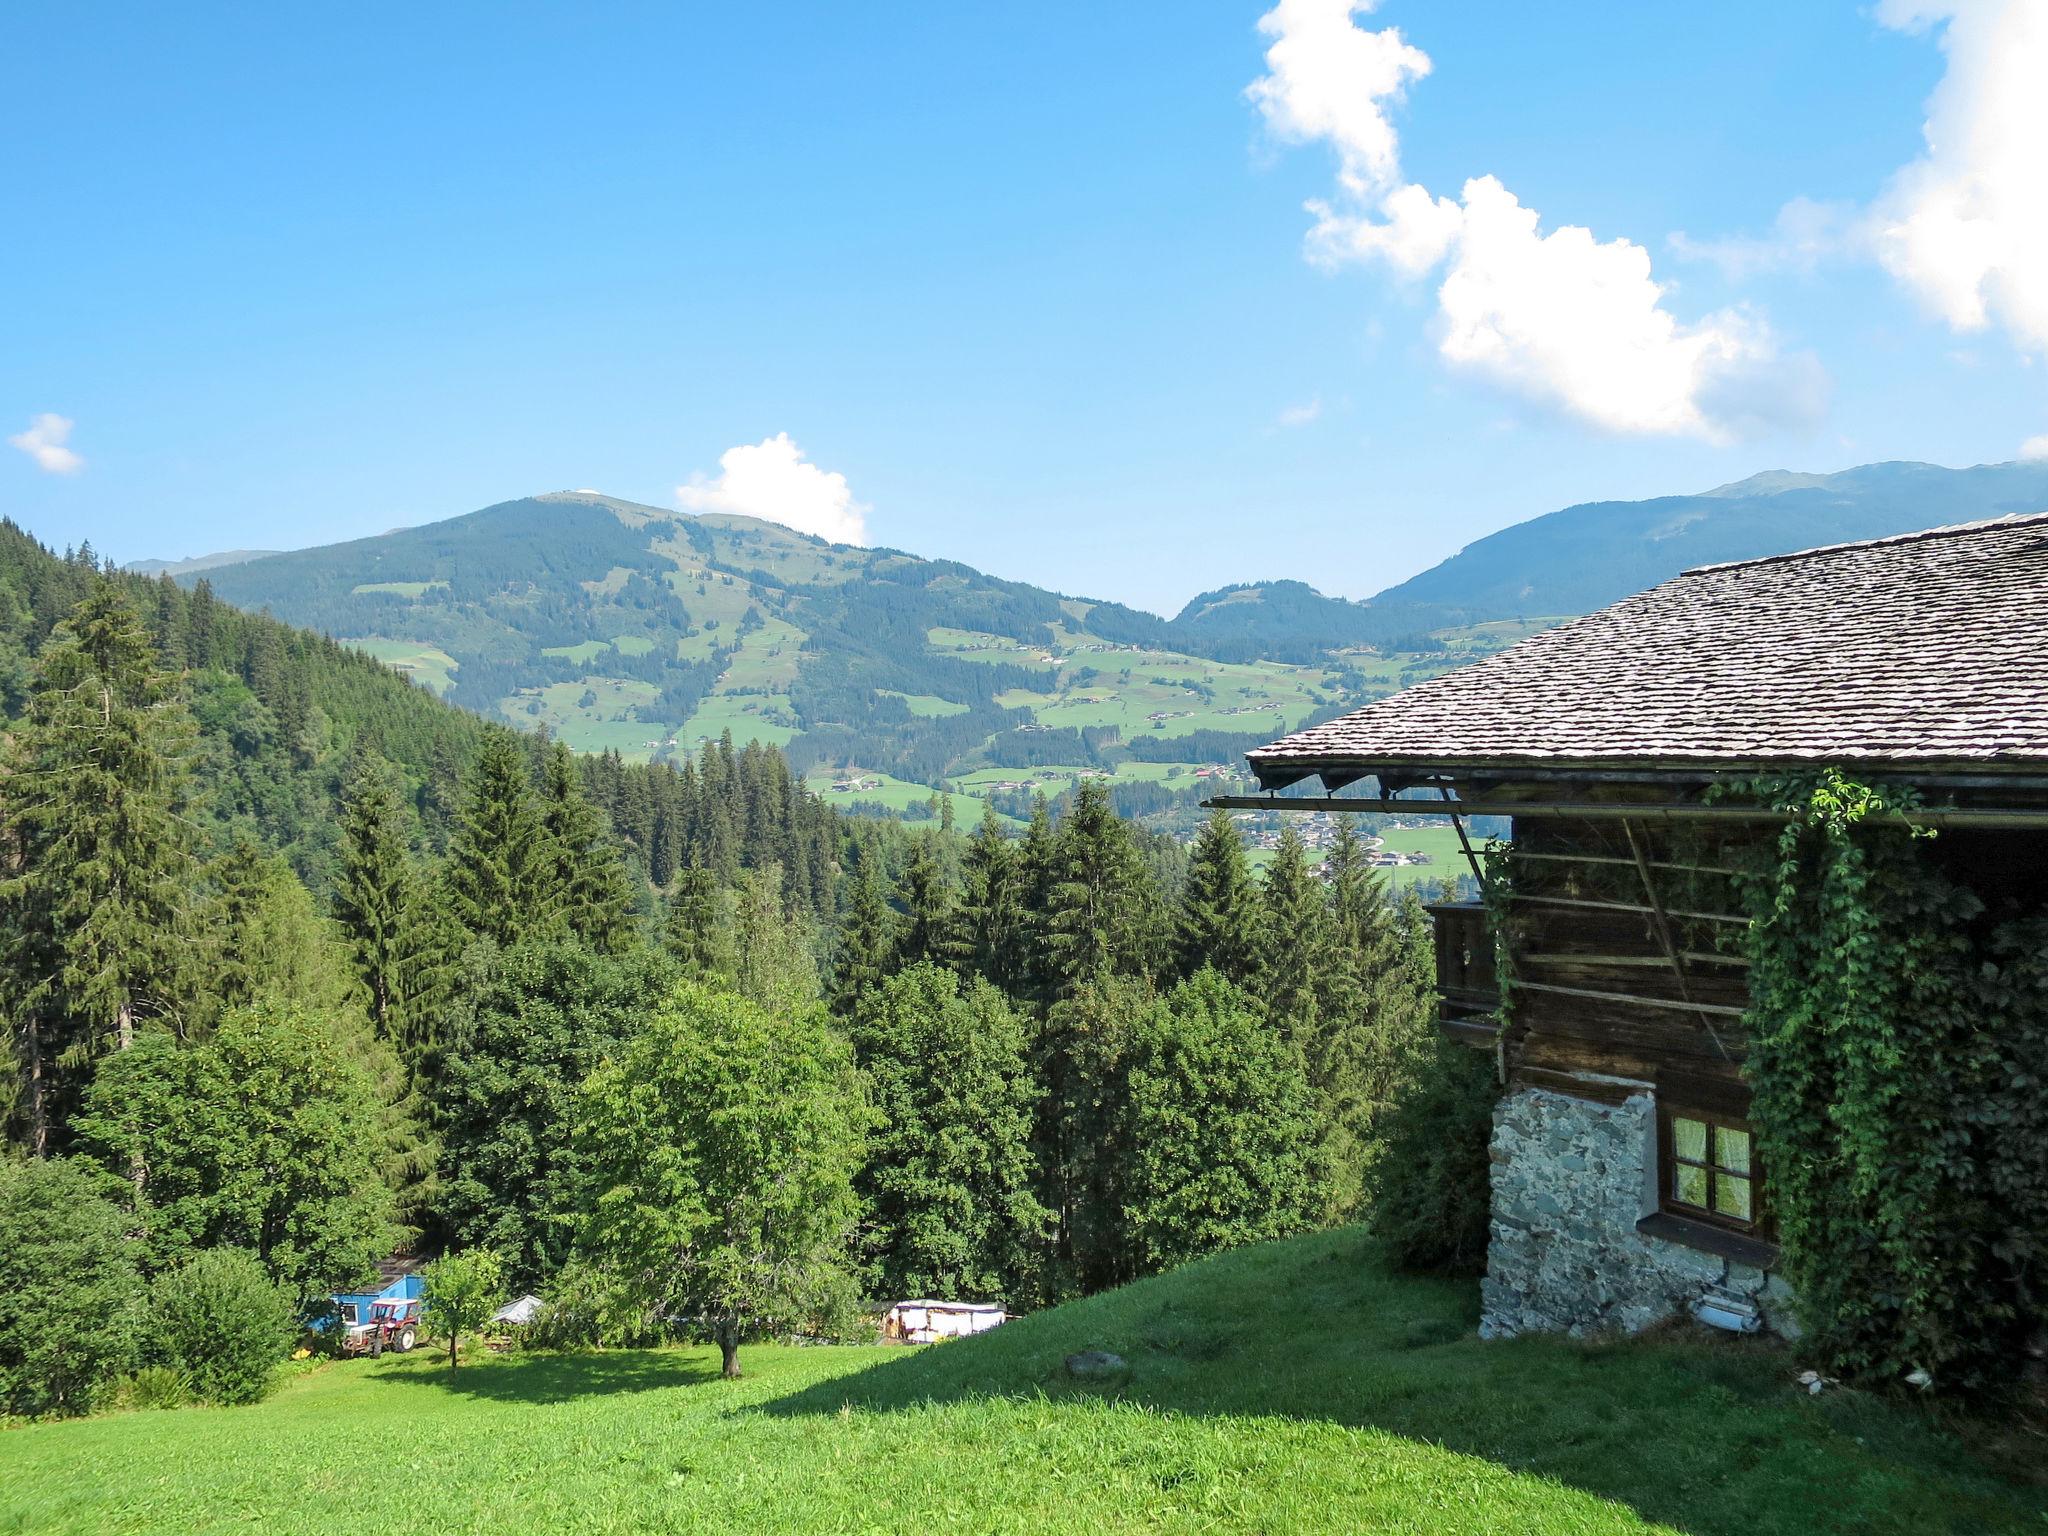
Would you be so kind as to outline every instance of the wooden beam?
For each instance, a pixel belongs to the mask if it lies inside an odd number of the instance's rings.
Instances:
[[[1646,905],[1632,903],[1533,895],[1516,892],[1509,895],[1513,902],[1588,910],[1620,911],[1649,916],[1653,909]],[[1684,920],[1708,921],[1746,925],[1750,919],[1744,916],[1676,910],[1670,910],[1667,915]]]
[[[1660,821],[1780,824],[1790,820],[1790,813],[1755,806],[1639,803],[1535,802],[1455,800],[1457,814],[1608,820],[1631,818]],[[1201,802],[1202,808],[1266,812],[1328,812],[1439,816],[1447,814],[1433,802],[1338,796],[1219,795]],[[2048,808],[2031,810],[1950,808],[1878,813],[1865,818],[1865,824],[1891,826],[1971,827],[2048,830]]]
[[[1633,859],[1614,856],[1572,853],[1540,852],[1517,846],[1513,856],[1518,860],[1563,863],[1578,863],[1629,868],[1636,867]],[[1733,868],[1662,861],[1650,861],[1651,869],[1682,873],[1692,873],[1734,876],[1741,872]]]
[[[1662,968],[1668,963],[1661,955],[1606,955],[1559,952],[1551,953],[1535,953],[1523,951],[1518,958],[1525,963],[1569,965]],[[1694,964],[1716,964],[1748,968],[1752,962],[1742,957],[1710,954],[1693,951],[1680,951],[1682,958]]]
[[[1517,985],[1522,990],[1600,1001],[1624,1003],[1690,1012],[1701,1011],[1742,1019],[1746,1009],[1723,1005],[1701,1003],[1616,992],[1577,988],[1521,980]]]

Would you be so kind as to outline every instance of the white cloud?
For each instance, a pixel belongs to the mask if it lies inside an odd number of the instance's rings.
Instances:
[[[27,430],[9,437],[9,443],[31,457],[43,471],[55,474],[73,474],[84,468],[84,458],[66,445],[75,424],[71,419],[54,413],[41,413],[33,416]]]
[[[2018,458],[2027,461],[2048,461],[2048,433],[2042,433],[2024,441],[2019,449]]]
[[[1323,403],[1318,395],[1305,402],[1284,407],[1278,414],[1275,424],[1282,428],[1293,428],[1307,425],[1319,419],[1323,411]]]
[[[679,505],[687,511],[737,514],[769,520],[837,543],[866,544],[865,516],[872,508],[854,499],[844,474],[824,471],[805,459],[802,451],[784,431],[755,445],[734,446],[720,457],[720,474],[714,479],[697,476],[674,492]]]
[[[1339,153],[1338,198],[1309,202],[1308,256],[1322,266],[1381,261],[1410,279],[1444,271],[1438,291],[1438,348],[1443,359],[1614,433],[1688,435],[1716,441],[1810,422],[1825,400],[1826,379],[1812,357],[1783,358],[1765,322],[1744,310],[1723,310],[1688,325],[1663,306],[1667,290],[1653,278],[1648,251],[1627,240],[1598,241],[1588,229],[1565,225],[1543,234],[1540,218],[1491,175],[1467,180],[1458,202],[1399,179],[1398,138],[1386,111],[1432,64],[1394,29],[1367,33],[1351,19],[1372,6],[1350,0],[1282,0],[1258,24],[1275,41],[1266,54],[1268,72],[1247,90],[1271,129],[1286,141],[1327,140]]]
[[[1881,263],[1955,329],[1974,332],[1997,322],[2028,353],[2048,357],[2048,173],[2042,161],[2048,137],[2048,8],[2038,0],[1882,0],[1877,16],[1885,26],[1912,31],[1938,28],[1947,71],[1929,100],[1923,131],[1928,151],[1896,174],[1872,211],[1873,239]]]
[[[1741,236],[1696,240],[1680,230],[1667,237],[1668,246],[1680,259],[1706,262],[1718,267],[1725,277],[1738,281],[1766,271],[1811,271],[1826,259],[1868,248],[1869,226],[1861,211],[1851,204],[1796,197],[1781,208],[1770,234],[1761,237]]]
[[[1269,73],[1246,89],[1276,136],[1288,142],[1328,141],[1339,151],[1340,180],[1348,192],[1359,197],[1387,189],[1398,176],[1398,139],[1382,105],[1401,100],[1408,81],[1428,75],[1432,64],[1425,54],[1406,43],[1396,27],[1370,33],[1352,24],[1351,16],[1372,11],[1378,0],[1282,0],[1257,22],[1260,32],[1275,39],[1265,55]]]

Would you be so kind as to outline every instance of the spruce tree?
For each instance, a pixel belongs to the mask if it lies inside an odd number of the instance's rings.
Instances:
[[[1258,928],[1260,912],[1238,829],[1227,810],[1214,809],[1194,844],[1175,926],[1179,974],[1189,976],[1207,966],[1234,983],[1246,983],[1256,972],[1261,956]]]
[[[907,916],[899,946],[899,962],[906,966],[928,961],[944,963],[949,957],[953,900],[928,834],[914,838],[912,854],[904,873],[901,898]]]
[[[728,982],[736,970],[728,904],[715,874],[706,868],[683,869],[666,904],[662,930],[662,947],[678,962],[688,980]]]
[[[184,807],[191,720],[158,667],[155,649],[121,586],[97,578],[37,661],[28,717],[16,728],[0,786],[0,999],[13,1020],[29,1145],[38,1154],[57,1150],[66,1117],[95,1059],[109,1050],[126,1050],[148,1021],[176,1019],[188,995],[192,897],[200,871]]]
[[[572,753],[561,742],[552,742],[545,751],[540,823],[553,863],[550,879],[558,912],[574,938],[599,953],[620,953],[633,942],[633,895],[622,858],[609,833],[602,813],[585,798]]]
[[[850,1016],[864,997],[896,970],[898,961],[897,931],[900,923],[885,899],[879,868],[879,848],[872,841],[863,848],[848,907],[840,932],[830,1001],[834,1012],[842,1017]]]
[[[1435,1021],[1434,958],[1427,917],[1411,890],[1398,902],[1389,900],[1383,879],[1366,861],[1365,845],[1342,817],[1326,859],[1331,917],[1332,951],[1320,974],[1317,1026],[1303,1047],[1323,1126],[1331,1220],[1356,1219],[1370,1199],[1387,1137],[1390,1114],[1427,1058]]]
[[[1099,780],[1084,781],[1057,835],[1052,854],[1053,883],[1048,896],[1044,944],[1046,968],[1055,987],[1064,993],[1087,978],[1105,974],[1148,975],[1161,939],[1159,898],[1127,825],[1113,812],[1107,787]]]
[[[334,916],[343,933],[366,998],[366,1011],[375,1033],[411,1056],[423,1046],[428,1029],[428,1009],[439,988],[441,943],[408,849],[404,803],[392,769],[373,753],[359,752],[351,766],[342,797],[340,867],[333,899]]]
[[[486,737],[469,776],[467,799],[450,845],[445,873],[451,909],[457,921],[472,936],[491,939],[502,947],[551,931],[557,914],[556,861],[531,790],[528,765],[515,737],[504,731],[492,731]]]
[[[1047,940],[1047,915],[1057,874],[1054,866],[1057,843],[1045,795],[1041,792],[1034,796],[1032,813],[1016,857],[1017,885],[1020,907],[1019,929],[1023,952],[1019,990],[1032,1000],[1043,1003],[1053,995],[1055,983]]]
[[[1291,1040],[1303,1043],[1315,1028],[1318,1014],[1317,982],[1330,958],[1331,942],[1328,907],[1322,890],[1306,859],[1306,848],[1292,823],[1283,830],[1277,850],[1261,881],[1263,948],[1259,970],[1259,990],[1274,1025]]]
[[[956,967],[965,975],[979,975],[1012,996],[1023,990],[1027,977],[1029,937],[1023,899],[1023,874],[1019,852],[1004,835],[994,806],[985,804],[982,818],[967,849],[963,871],[963,893],[954,913],[951,952]]]

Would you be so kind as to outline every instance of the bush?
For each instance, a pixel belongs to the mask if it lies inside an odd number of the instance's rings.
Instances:
[[[268,1392],[293,1335],[291,1305],[254,1256],[237,1249],[215,1249],[200,1252],[183,1266],[158,1278],[151,1290],[149,1351],[160,1363],[183,1370],[196,1397],[219,1405],[255,1402]]]
[[[1493,1110],[1499,1093],[1491,1056],[1438,1037],[1422,1046],[1410,1078],[1387,1117],[1385,1149],[1380,1157],[1372,1229],[1387,1242],[1392,1262],[1407,1270],[1462,1275],[1478,1274],[1484,1267],[1490,1217],[1490,1148]]]
[[[119,1210],[99,1194],[86,1168],[69,1162],[0,1160],[0,1411],[27,1416],[79,1414],[88,1411],[113,1379],[134,1363],[139,1281]]]
[[[194,1398],[190,1376],[180,1367],[164,1365],[144,1366],[119,1382],[113,1392],[114,1407],[138,1411],[165,1410],[187,1407]]]

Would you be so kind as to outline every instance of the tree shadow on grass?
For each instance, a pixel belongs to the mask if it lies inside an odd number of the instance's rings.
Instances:
[[[1695,1536],[1817,1536],[1829,1532],[1982,1532],[2045,1529],[2048,1493],[2017,1464],[1994,1464],[1922,1410],[1841,1391],[1810,1399],[1792,1380],[1797,1362],[1781,1348],[1687,1328],[1656,1337],[1581,1343],[1550,1337],[1486,1343],[1476,1338],[1476,1286],[1389,1276],[1374,1246],[1349,1231],[1249,1249],[1090,1300],[1019,1320],[981,1336],[899,1354],[760,1406],[769,1415],[899,1412],[978,1400],[1119,1401],[1186,1416],[1282,1417],[1392,1434],[1578,1488]],[[1096,1347],[1123,1357],[1127,1371],[1082,1381],[1064,1369],[1066,1354]]]
[[[379,1380],[396,1385],[433,1389],[490,1400],[539,1404],[561,1403],[581,1398],[655,1391],[719,1380],[718,1362],[671,1351],[621,1350],[584,1354],[520,1353],[479,1359],[450,1372],[443,1354],[438,1362],[410,1361],[380,1373]]]

